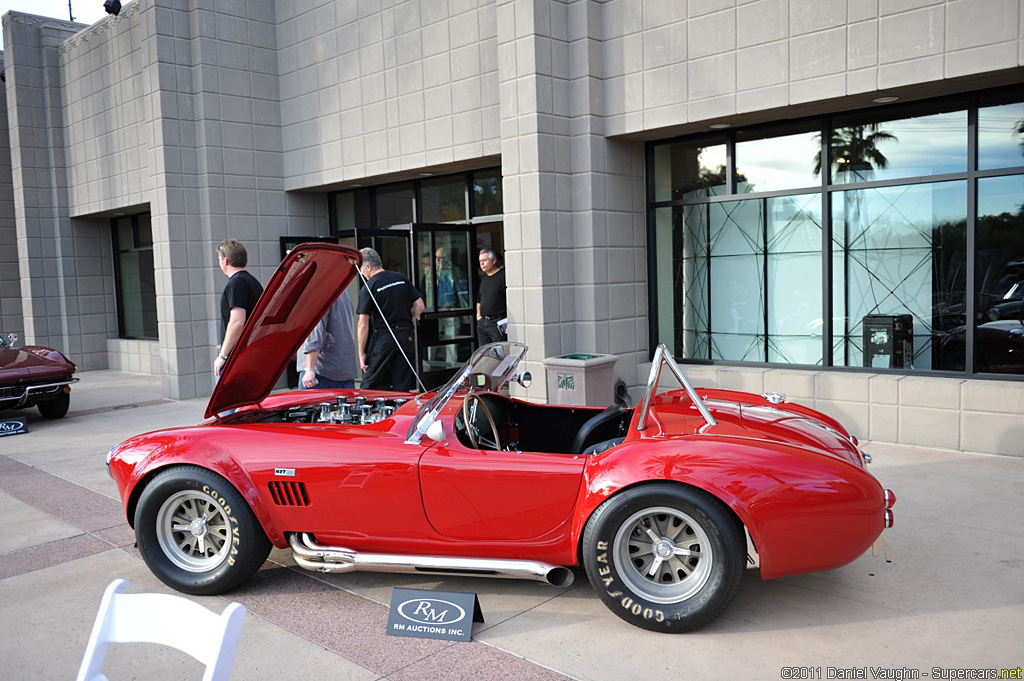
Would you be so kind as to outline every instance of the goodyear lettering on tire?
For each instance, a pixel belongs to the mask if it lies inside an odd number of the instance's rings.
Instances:
[[[232,529],[232,546],[227,561],[228,565],[234,566],[235,562],[235,557],[239,552],[237,547],[240,543],[240,536],[237,519],[233,515],[231,507],[219,493],[208,485],[203,485],[201,490],[215,500],[221,506],[223,511],[228,519],[234,526]]]

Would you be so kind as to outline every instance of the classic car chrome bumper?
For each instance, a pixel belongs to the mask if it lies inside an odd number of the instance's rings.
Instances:
[[[885,528],[891,528],[894,524],[894,515],[891,509],[896,504],[896,496],[890,489],[884,489],[884,497],[885,507],[884,514]]]
[[[71,384],[79,381],[78,377],[65,380],[37,385],[31,385],[23,387],[0,388],[0,407],[7,408],[19,408],[27,403],[30,397],[51,393],[56,393],[62,388]]]

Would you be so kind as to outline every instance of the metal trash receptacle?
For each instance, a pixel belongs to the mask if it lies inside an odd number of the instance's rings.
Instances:
[[[614,402],[614,366],[619,356],[614,355],[579,353],[573,353],[544,359],[547,381],[548,402],[552,404],[564,404],[607,407]]]
[[[893,315],[868,315],[863,318],[863,330],[864,366],[878,368],[913,368],[913,317],[909,314],[895,314]]]

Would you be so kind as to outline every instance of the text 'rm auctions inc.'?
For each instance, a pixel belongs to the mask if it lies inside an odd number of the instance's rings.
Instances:
[[[863,667],[817,667],[782,667],[781,672],[781,679],[815,680],[888,679],[896,681],[903,681],[926,678],[931,679],[1024,679],[1021,667],[1004,669],[986,668],[977,668],[973,669],[933,667],[924,671],[908,667],[896,668],[867,666]]]

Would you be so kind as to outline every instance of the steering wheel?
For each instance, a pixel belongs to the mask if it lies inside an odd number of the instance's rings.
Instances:
[[[463,420],[466,425],[466,431],[471,444],[474,449],[482,449],[478,443],[478,438],[482,441],[483,439],[477,428],[475,421],[470,418],[469,407],[470,403],[475,400],[483,412],[490,427],[493,438],[494,449],[497,451],[502,449],[496,424],[486,404],[478,394],[471,392],[467,394],[462,406],[462,414]],[[486,444],[493,444],[489,442]]]

